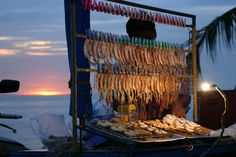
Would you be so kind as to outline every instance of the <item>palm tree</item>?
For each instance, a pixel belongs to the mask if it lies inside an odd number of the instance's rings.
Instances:
[[[206,49],[208,54],[211,58],[214,64],[217,54],[217,49],[222,47],[223,46],[228,49],[229,49],[235,46],[236,42],[235,43],[236,37],[236,7],[233,8],[222,15],[216,18],[210,23],[208,25],[197,31],[197,37],[196,35],[197,40],[197,44],[198,68],[200,72],[200,58],[199,60],[200,53],[204,45],[206,45]]]

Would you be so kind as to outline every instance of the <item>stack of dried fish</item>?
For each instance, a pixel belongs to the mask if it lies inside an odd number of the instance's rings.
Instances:
[[[102,120],[104,121],[98,120],[96,121],[96,125],[105,128],[109,129],[113,131],[121,133],[129,137],[142,136],[146,136],[165,137],[169,137],[174,134],[176,134],[184,136],[196,136],[200,135],[205,136],[209,136],[211,130],[203,127],[202,126],[190,121],[183,118],[177,118],[176,116],[172,115],[167,115],[162,119],[164,120],[158,120],[160,119],[145,121],[141,122],[141,121],[134,122],[122,123],[116,118],[109,121],[107,120]]]
[[[131,103],[136,103],[138,99],[145,103],[153,102],[153,101],[157,102],[161,102],[164,108],[169,108],[169,106],[177,101],[181,87],[181,83],[179,79],[175,77],[150,76],[127,75],[108,74],[104,73],[96,73],[96,84],[95,86],[98,90],[100,94],[100,100],[107,100],[108,104],[112,104],[113,100],[117,100],[122,103],[126,102]]]

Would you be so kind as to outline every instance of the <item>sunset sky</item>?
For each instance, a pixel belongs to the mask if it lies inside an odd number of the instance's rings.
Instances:
[[[49,0],[45,1],[33,0],[1,0],[0,5],[0,79],[17,79],[22,83],[18,94],[25,95],[48,95],[69,94],[68,85],[69,73],[65,33],[64,18],[64,0]],[[219,0],[210,0],[206,1],[192,0],[179,0],[175,1],[171,0],[139,0],[134,2],[142,3],[159,7],[188,13],[197,15],[197,30],[210,22],[217,16],[234,7],[236,4],[235,0],[229,0],[225,1]],[[236,71],[232,68],[236,66],[236,53],[231,50],[223,49],[218,52],[226,52],[222,55],[219,54],[215,64],[211,63],[210,57],[206,56],[205,49],[201,55],[203,73],[201,80],[207,80],[215,83],[224,89],[233,89],[236,84]],[[107,32],[122,34],[126,34],[125,29],[125,24],[128,19],[123,17],[112,16],[100,13],[91,13],[91,25],[93,29],[101,30]],[[180,28],[164,25],[157,25],[157,35],[159,40],[182,43],[188,39],[188,30],[181,30]]]

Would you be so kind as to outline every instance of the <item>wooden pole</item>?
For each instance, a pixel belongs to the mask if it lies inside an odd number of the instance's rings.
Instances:
[[[196,44],[196,17],[195,15],[192,19],[192,25],[193,23],[192,28],[192,56],[193,72],[193,97],[194,95],[193,99],[194,99],[193,117],[194,122],[198,122],[199,118],[198,120],[198,110],[197,93],[197,80],[198,76],[197,71],[197,61]]]
[[[76,26],[76,0],[71,0],[71,28],[72,32],[71,36],[72,38],[72,42],[71,67],[71,88],[72,106],[72,130],[73,137],[72,142],[72,152],[73,154],[77,154],[78,149],[77,148],[77,75],[76,52],[76,31],[77,33]]]

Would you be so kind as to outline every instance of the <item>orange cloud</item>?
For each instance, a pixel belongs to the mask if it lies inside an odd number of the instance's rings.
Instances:
[[[15,55],[16,54],[16,50],[4,49],[0,49],[0,56],[6,56]]]
[[[50,46],[52,43],[50,41],[46,41],[36,40],[35,41],[31,41],[21,42],[16,43],[14,46],[18,48],[27,48],[35,46],[40,46],[38,47],[43,46]]]
[[[44,46],[40,45],[38,46],[29,46],[28,49],[32,50],[36,50],[49,49],[53,47],[49,46]]]

